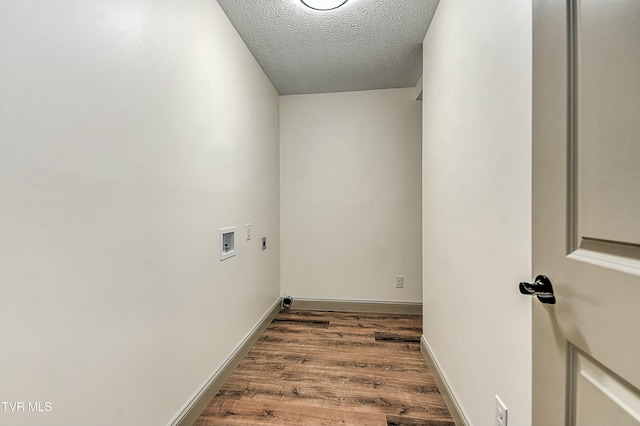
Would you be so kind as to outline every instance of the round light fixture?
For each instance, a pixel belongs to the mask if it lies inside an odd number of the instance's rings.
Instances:
[[[311,9],[324,11],[329,10],[335,9],[345,4],[348,0],[301,0],[301,2]]]

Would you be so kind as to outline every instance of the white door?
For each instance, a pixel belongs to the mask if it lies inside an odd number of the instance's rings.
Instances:
[[[534,0],[533,100],[533,263],[534,273],[548,276],[554,287],[557,304],[543,304],[534,299],[533,319],[533,424],[537,426],[574,425],[615,426],[640,424],[640,0]]]

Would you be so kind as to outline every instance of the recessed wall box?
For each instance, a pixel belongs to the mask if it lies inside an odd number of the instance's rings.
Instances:
[[[235,227],[229,227],[220,229],[220,260],[223,260],[233,256],[235,256]]]

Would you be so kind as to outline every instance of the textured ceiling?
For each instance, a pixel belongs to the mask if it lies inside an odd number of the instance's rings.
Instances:
[[[350,0],[338,9],[327,11],[315,11],[306,7],[298,0],[218,0],[218,2],[280,94],[320,93],[379,89],[415,86],[422,72],[422,44],[439,0]]]

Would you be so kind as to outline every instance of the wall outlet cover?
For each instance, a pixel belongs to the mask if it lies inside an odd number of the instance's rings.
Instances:
[[[505,405],[497,394],[495,397],[496,402],[495,423],[496,426],[507,426],[508,418],[508,411]]]

